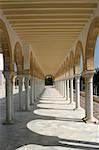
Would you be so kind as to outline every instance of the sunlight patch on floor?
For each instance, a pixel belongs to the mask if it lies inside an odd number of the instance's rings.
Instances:
[[[16,149],[17,150],[70,150],[68,148],[59,146],[43,146],[32,144],[28,144],[30,145],[26,145]],[[72,148],[71,150],[73,150]]]

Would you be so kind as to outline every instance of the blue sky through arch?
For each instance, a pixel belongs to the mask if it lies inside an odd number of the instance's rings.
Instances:
[[[99,34],[97,37],[95,49],[94,60],[94,68],[99,68]]]

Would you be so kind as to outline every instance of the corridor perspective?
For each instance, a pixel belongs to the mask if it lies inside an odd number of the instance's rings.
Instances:
[[[85,149],[92,150],[99,149],[99,0],[0,0],[0,150],[62,150]]]

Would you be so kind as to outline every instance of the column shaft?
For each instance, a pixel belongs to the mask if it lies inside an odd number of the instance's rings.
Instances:
[[[92,75],[88,75],[87,82],[87,119],[92,120],[93,120],[93,73]]]
[[[71,99],[70,98],[69,95],[70,97],[69,92],[69,80],[67,80],[67,100]]]
[[[80,76],[76,76],[75,78],[76,90],[76,109],[79,109],[80,107]]]
[[[34,84],[33,77],[31,77],[31,85],[30,96],[31,96],[30,99],[30,103],[31,105],[34,104]]]
[[[70,103],[73,103],[73,78],[71,78],[70,81]]]
[[[97,119],[94,118],[93,113],[93,79],[94,71],[86,71],[85,76],[86,85],[85,96],[85,103],[86,107],[85,105],[86,111],[85,112],[85,116],[84,120],[87,122],[92,122],[97,123],[98,122]]]
[[[23,86],[23,77],[19,76],[19,110],[22,110],[23,108],[22,98]]]
[[[87,101],[88,103],[87,98],[87,93],[88,89],[87,84],[87,79],[85,77],[85,118],[83,119],[87,119],[87,108],[88,106]]]
[[[29,77],[28,74],[25,78],[26,93],[25,104],[25,108],[27,111],[30,110],[30,96],[29,83]]]
[[[12,76],[10,72],[4,72],[5,80],[6,78],[5,86],[6,96],[5,94],[6,100],[6,118],[5,123],[7,123],[8,124],[13,122],[14,118],[14,105],[12,97],[13,91],[13,86],[12,82],[13,84],[12,80]]]
[[[64,97],[66,98],[67,97],[66,92],[67,91],[66,86],[66,80],[64,80]]]
[[[37,97],[36,92],[36,79],[34,79],[34,99],[36,102],[36,95]]]

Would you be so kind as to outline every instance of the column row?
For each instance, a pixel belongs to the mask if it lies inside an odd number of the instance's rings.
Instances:
[[[95,122],[96,124],[97,120],[93,117],[93,78],[94,72],[92,71],[88,71],[84,72],[83,76],[85,80],[85,117],[82,119],[86,122]],[[79,110],[81,108],[80,105],[80,75],[78,74],[77,73],[74,77],[68,78],[65,80],[64,81],[64,98],[65,96],[66,100],[69,100],[70,104],[74,103],[74,93],[75,91],[75,110]],[[75,77],[75,90],[74,90],[73,85],[73,81]]]
[[[24,75],[26,76],[20,75],[18,75],[17,78],[18,78],[19,92],[19,110],[21,111],[26,110],[24,111],[29,111],[30,109],[30,104],[32,105],[36,99],[36,82],[35,82],[36,80],[32,77],[29,75]],[[12,124],[14,121],[14,105],[13,90],[13,72],[10,72],[6,71],[5,73],[4,71],[5,81],[6,81],[5,84],[5,92],[6,96],[5,94],[6,102],[6,116],[5,114],[6,118],[4,124]],[[24,90],[25,94],[25,108],[23,105],[23,78],[25,78],[24,82],[25,86],[25,92]]]

